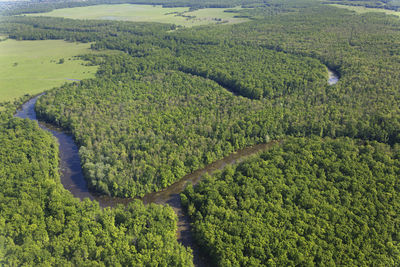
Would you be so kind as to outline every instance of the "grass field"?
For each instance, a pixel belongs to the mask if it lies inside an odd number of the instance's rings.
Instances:
[[[249,20],[245,18],[233,18],[237,14],[230,12],[223,12],[226,10],[239,10],[242,8],[232,8],[228,9],[222,8],[212,8],[200,9],[195,11],[189,12],[185,12],[184,16],[195,16],[195,18],[187,20],[185,26],[192,26],[208,24],[213,23],[231,23],[229,24],[245,22]]]
[[[379,8],[370,8],[359,6],[352,6],[335,4],[331,4],[329,5],[334,6],[339,8],[343,8],[354,11],[357,13],[377,12],[381,12],[390,15],[394,15],[400,17],[400,12],[398,11],[390,10]]]
[[[83,66],[84,61],[72,57],[81,54],[90,53],[89,44],[79,44],[56,40],[34,41],[18,41],[9,39],[0,43],[0,102],[11,100],[27,94],[36,94],[71,81],[74,79],[78,80],[93,77],[97,69],[97,66]],[[60,59],[64,59],[64,63],[60,64]]]
[[[212,8],[197,10],[189,13],[189,8],[177,7],[179,8],[162,8],[162,6],[143,5],[123,4],[118,5],[99,5],[83,7],[57,9],[47,13],[28,14],[32,16],[43,16],[60,17],[76,19],[90,19],[113,20],[119,20],[143,22],[151,22],[170,23],[182,26],[189,27],[201,25],[221,23],[240,23],[248,20],[241,18],[234,18],[235,13],[224,12],[227,8]]]

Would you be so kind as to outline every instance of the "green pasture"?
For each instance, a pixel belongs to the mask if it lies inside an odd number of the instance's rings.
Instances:
[[[161,6],[143,5],[127,4],[121,4],[119,5],[99,5],[83,7],[57,9],[47,13],[27,14],[31,16],[42,16],[61,17],[75,19],[88,19],[111,20],[119,20],[141,22],[152,22],[169,23],[187,27],[210,24],[225,23],[238,23],[246,21],[246,19],[240,18],[234,18],[235,13],[228,12],[224,12],[228,8],[208,8],[189,12],[189,8],[185,7],[168,8],[164,8]]]
[[[227,10],[240,10],[243,8],[232,8],[228,9],[224,8],[211,8],[201,9],[190,12],[185,12],[184,15],[187,16],[195,16],[195,18],[191,18],[186,20],[186,25],[182,26],[192,26],[208,24],[213,23],[231,23],[229,24],[245,22],[249,20],[245,18],[233,18],[238,13],[228,12],[224,12]]]
[[[89,44],[73,43],[57,40],[33,41],[18,41],[10,39],[0,42],[0,102],[11,100],[27,94],[36,94],[71,81],[74,79],[78,80],[93,77],[97,69],[97,66],[84,66],[85,62],[74,57],[81,54],[90,53]]]
[[[381,12],[390,15],[394,15],[400,17],[400,12],[398,11],[391,10],[380,8],[369,8],[361,6],[354,6],[335,4],[331,4],[329,5],[334,6],[340,8],[344,8],[349,10],[354,11],[361,14],[361,13],[374,12]]]

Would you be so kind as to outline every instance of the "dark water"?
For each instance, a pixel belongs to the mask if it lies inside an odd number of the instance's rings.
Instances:
[[[328,70],[329,76],[328,80],[328,84],[330,85],[334,85],[335,84],[339,81],[339,77],[337,73],[329,69]]]
[[[71,192],[74,196],[79,198],[82,200],[86,198],[94,199],[93,195],[89,193],[86,181],[84,179],[77,147],[72,137],[49,125],[39,121],[39,126],[43,129],[53,134],[57,138],[59,145],[60,167],[61,181],[65,189]],[[36,114],[34,108],[37,100],[41,95],[33,98],[21,106],[21,109],[14,116],[24,119],[27,118],[31,120],[37,121]]]
[[[167,204],[171,206],[178,216],[178,225],[177,238],[180,243],[187,247],[191,247],[194,255],[194,262],[196,266],[209,266],[209,261],[201,252],[194,242],[190,229],[190,223],[189,219],[183,212],[180,200],[180,194],[185,188],[188,183],[197,184],[205,173],[212,173],[223,168],[227,165],[237,163],[244,160],[247,157],[258,153],[267,149],[278,142],[274,141],[267,144],[261,144],[240,150],[228,156],[192,173],[185,176],[180,180],[162,191],[146,194],[141,200],[146,204],[154,203],[163,205]],[[128,198],[115,198],[107,196],[98,196],[89,192],[86,181],[84,178],[80,162],[79,151],[72,137],[59,129],[44,122],[38,121],[39,125],[42,129],[52,133],[57,139],[59,144],[61,182],[65,188],[69,191],[76,197],[82,199],[87,198],[98,201],[101,207],[113,207],[119,204],[127,204],[133,200]],[[37,121],[36,113],[34,107],[40,95],[26,102],[15,115],[17,117]]]

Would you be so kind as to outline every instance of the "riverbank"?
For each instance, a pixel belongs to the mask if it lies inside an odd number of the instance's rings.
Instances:
[[[180,194],[186,187],[189,183],[196,185],[206,173],[211,174],[222,169],[228,165],[236,164],[251,156],[266,150],[280,142],[272,141],[266,144],[259,144],[243,149],[237,151],[220,160],[213,162],[205,167],[185,176],[177,182],[162,191],[147,194],[140,199],[147,205],[152,203],[171,206],[177,215],[178,219],[177,240],[186,247],[191,247],[194,255],[194,261],[196,266],[206,266],[207,259],[200,256],[200,253],[195,244],[190,230],[190,223],[189,219],[183,211],[180,199]],[[86,198],[98,201],[101,207],[114,207],[119,204],[126,205],[135,199],[131,198],[116,198],[103,195],[101,196],[93,194],[88,190],[87,184],[82,171],[78,148],[74,141],[72,136],[65,133],[60,129],[36,119],[35,105],[37,100],[43,93],[31,99],[22,105],[21,109],[15,115],[16,117],[38,121],[39,126],[43,129],[53,134],[57,139],[59,144],[61,181],[65,189],[71,192],[73,196],[82,200]]]

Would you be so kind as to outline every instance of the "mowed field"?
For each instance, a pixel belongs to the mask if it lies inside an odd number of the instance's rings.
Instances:
[[[97,69],[97,66],[84,66],[85,62],[74,57],[81,54],[92,53],[89,49],[90,44],[73,43],[57,40],[31,41],[18,41],[9,39],[0,43],[0,102],[7,101],[17,98],[26,94],[36,94],[74,80],[78,80],[93,77]],[[60,64],[62,58],[64,62]]]
[[[160,6],[125,4],[118,5],[99,5],[83,7],[57,9],[47,13],[26,14],[32,16],[42,16],[61,17],[75,19],[88,19],[111,20],[118,20],[142,22],[152,22],[169,23],[187,27],[210,24],[225,23],[238,23],[246,21],[248,19],[240,18],[233,18],[237,14],[230,12],[224,12],[228,8],[209,8],[188,12],[189,8],[182,7],[172,8],[164,8]],[[237,10],[241,8],[233,8]]]
[[[335,4],[331,4],[331,6],[334,6],[339,8],[343,8],[354,11],[357,13],[377,12],[381,12],[390,15],[394,15],[400,17],[400,12],[398,11],[391,10],[380,8],[369,8],[361,6],[352,6]]]

